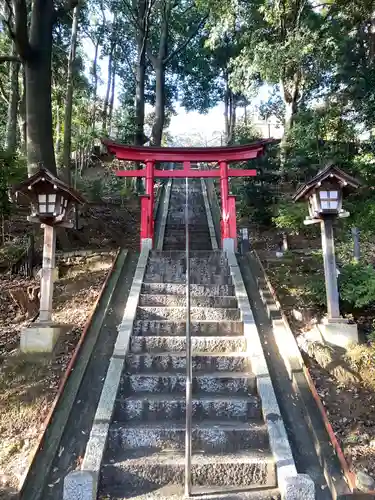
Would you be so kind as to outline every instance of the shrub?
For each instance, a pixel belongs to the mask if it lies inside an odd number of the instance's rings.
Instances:
[[[375,271],[372,266],[359,263],[350,263],[343,266],[339,278],[340,296],[342,301],[356,308],[363,308],[375,301]]]
[[[354,308],[359,309],[366,307],[375,301],[375,271],[372,266],[359,263],[348,263],[341,268],[338,280],[340,299],[344,309],[349,310]],[[309,294],[316,305],[323,306],[326,304],[325,281],[323,275],[317,275],[306,279],[306,286]]]
[[[306,216],[306,208],[305,204],[295,204],[291,202],[281,202],[277,207],[276,211],[277,215],[272,219],[277,228],[279,228],[283,230],[287,230],[291,234],[297,234],[302,231],[305,227],[303,223]]]

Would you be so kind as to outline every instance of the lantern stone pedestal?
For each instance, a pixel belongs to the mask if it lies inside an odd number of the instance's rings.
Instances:
[[[68,332],[72,327],[69,325],[61,325],[51,322],[36,322],[21,331],[20,348],[23,353],[52,353],[60,335]]]
[[[346,319],[342,318],[325,318],[318,326],[319,329],[325,342],[342,348],[347,349],[351,344],[355,344],[359,342],[358,335],[358,331],[357,324],[353,324],[349,323]]]

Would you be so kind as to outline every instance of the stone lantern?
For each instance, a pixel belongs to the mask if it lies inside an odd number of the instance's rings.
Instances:
[[[55,261],[56,237],[56,227],[72,228],[73,224],[69,217],[74,204],[83,204],[85,201],[79,193],[45,169],[40,169],[37,173],[12,189],[16,196],[22,193],[31,204],[31,214],[28,218],[29,222],[41,224],[44,229],[43,259],[40,294],[40,310],[37,322],[21,332],[21,350],[25,352],[48,352],[52,351],[63,326],[52,324],[52,307]]]
[[[335,258],[333,224],[336,218],[348,217],[350,214],[342,208],[344,195],[360,187],[359,181],[350,176],[335,165],[328,165],[311,180],[299,188],[293,197],[294,201],[306,200],[308,204],[309,214],[304,224],[320,223],[321,227],[323,256],[327,301],[327,317],[324,321],[321,329],[324,338],[328,341],[339,346],[346,347],[352,342],[358,342],[357,325],[348,324],[341,316],[339,308],[339,299],[336,262]]]

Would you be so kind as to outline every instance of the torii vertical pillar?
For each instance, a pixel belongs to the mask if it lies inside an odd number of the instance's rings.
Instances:
[[[229,194],[228,165],[226,161],[220,161],[220,179],[221,193],[222,215],[221,226],[222,248],[225,250],[229,250],[234,251],[236,246],[236,220],[235,197],[230,195]]]
[[[141,199],[141,247],[147,246],[151,249],[153,248],[154,232],[154,221],[153,217],[154,197],[154,161],[146,161],[146,193]]]

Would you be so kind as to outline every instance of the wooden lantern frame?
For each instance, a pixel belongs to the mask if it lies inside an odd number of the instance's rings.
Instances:
[[[78,192],[59,179],[46,169],[42,168],[35,174],[23,182],[13,187],[12,192],[17,196],[20,192],[27,198],[31,205],[31,214],[28,218],[29,222],[41,223],[52,226],[72,227],[73,226],[68,217],[71,210],[74,204],[84,204],[86,201]]]
[[[294,202],[305,200],[308,202],[309,215],[305,223],[311,223],[318,222],[326,217],[338,216],[339,217],[347,217],[351,215],[342,208],[343,198],[345,194],[356,189],[361,185],[360,181],[349,175],[336,166],[330,164],[322,170],[312,179],[300,187],[295,194],[293,198]],[[337,193],[337,196],[330,196],[330,193]]]

